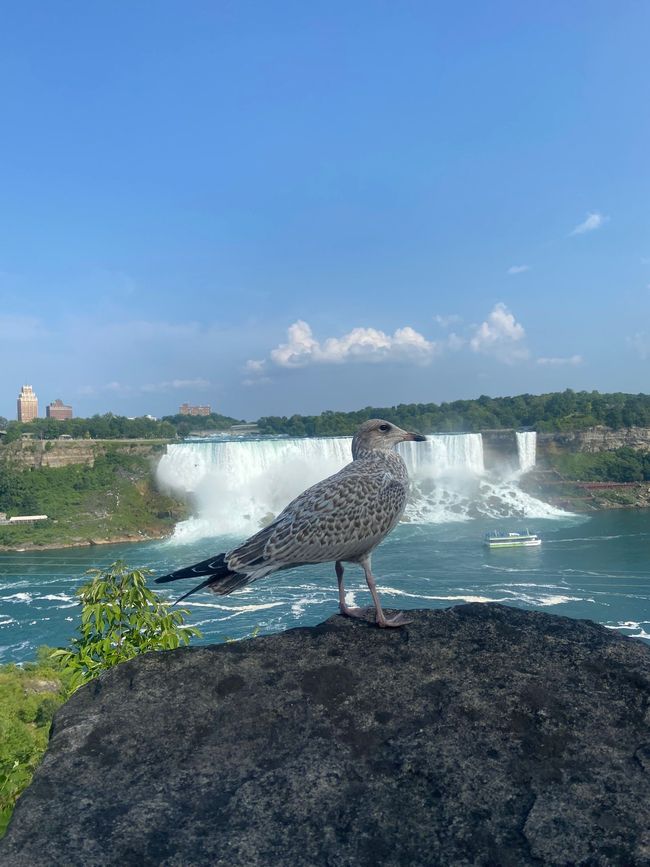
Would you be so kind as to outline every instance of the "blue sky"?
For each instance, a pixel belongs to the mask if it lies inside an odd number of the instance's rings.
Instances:
[[[649,5],[644,2],[502,3],[274,2],[37,2],[5,5],[0,36],[0,414],[14,418],[18,388],[30,382],[44,404],[60,396],[81,415],[110,411],[133,415],[172,413],[182,401],[209,402],[218,411],[242,417],[564,389],[650,390],[650,220]]]

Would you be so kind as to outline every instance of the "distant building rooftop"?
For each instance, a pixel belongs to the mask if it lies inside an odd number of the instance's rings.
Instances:
[[[210,405],[190,405],[187,403],[183,403],[179,408],[179,414],[193,416],[207,416],[211,414],[211,409]]]

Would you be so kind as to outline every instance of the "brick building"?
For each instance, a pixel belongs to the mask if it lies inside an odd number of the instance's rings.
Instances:
[[[28,422],[38,417],[38,400],[31,385],[23,385],[17,400],[17,417],[19,422]]]
[[[196,406],[185,403],[180,406],[179,411],[180,415],[199,416],[207,416],[211,414],[211,409],[210,405],[200,405]]]
[[[73,415],[72,407],[63,403],[61,399],[56,399],[49,404],[46,408],[46,417],[58,420],[63,420],[72,419]]]

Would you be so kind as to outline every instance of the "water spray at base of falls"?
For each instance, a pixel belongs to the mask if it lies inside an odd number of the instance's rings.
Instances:
[[[208,536],[244,536],[254,532],[277,515],[291,500],[309,486],[336,472],[351,460],[351,437],[332,437],[189,442],[169,445],[157,468],[160,486],[192,502],[196,516],[177,524],[173,538],[175,543],[189,543]],[[413,490],[403,520],[419,524],[469,520],[480,517],[549,518],[567,514],[534,498],[519,489],[519,477],[535,463],[535,433],[517,434],[520,471],[501,474],[485,471],[481,434],[430,435],[425,443],[403,443],[397,448],[407,462]]]

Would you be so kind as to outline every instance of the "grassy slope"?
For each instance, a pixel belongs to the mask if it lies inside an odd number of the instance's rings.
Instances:
[[[171,531],[175,523],[185,515],[184,506],[179,502],[157,491],[153,479],[153,466],[148,456],[126,454],[117,447],[96,460],[94,467],[75,465],[59,468],[45,468],[20,472],[13,490],[20,488],[21,494],[8,506],[0,504],[10,514],[48,514],[48,522],[19,526],[0,526],[0,546],[78,544],[88,540],[101,541],[123,537],[159,536]]]
[[[64,702],[65,690],[61,675],[46,659],[47,649],[43,648],[39,653],[40,661],[20,667],[11,664],[0,666],[0,836],[3,835],[12,812],[16,798],[29,783],[47,745],[52,717],[57,707]]]

